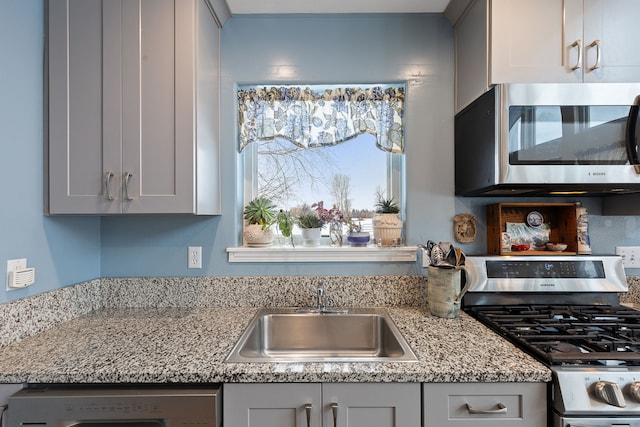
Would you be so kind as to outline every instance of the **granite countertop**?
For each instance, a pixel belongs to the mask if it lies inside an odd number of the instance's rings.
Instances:
[[[224,360],[258,309],[249,307],[195,307],[191,308],[102,308],[16,342],[0,348],[0,383],[44,382],[67,383],[130,383],[245,382],[544,382],[552,380],[550,370],[463,312],[458,319],[442,319],[424,313],[420,308],[386,308],[420,360],[416,362],[347,363],[225,363]]]

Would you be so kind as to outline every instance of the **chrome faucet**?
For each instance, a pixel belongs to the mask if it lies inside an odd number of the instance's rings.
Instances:
[[[322,313],[327,311],[326,300],[326,295],[324,290],[324,286],[322,282],[320,282],[317,289],[317,310]]]

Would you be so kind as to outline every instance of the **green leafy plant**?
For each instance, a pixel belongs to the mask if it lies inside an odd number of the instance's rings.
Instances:
[[[261,225],[263,230],[268,228],[276,222],[276,206],[269,199],[262,197],[257,197],[249,202],[245,207],[243,212],[244,218],[250,224],[257,224]]]
[[[323,222],[319,216],[314,212],[304,212],[297,216],[297,221],[298,225],[302,228],[319,228],[323,226]]]
[[[292,217],[290,212],[280,209],[277,215],[276,221],[281,233],[283,237],[290,239],[291,245],[295,247],[292,232],[294,224],[294,218]]]
[[[346,225],[349,233],[356,233],[361,232],[361,228],[362,226],[360,221],[357,221],[359,222],[354,221],[352,217],[346,217],[342,220]]]
[[[381,214],[387,213],[396,214],[400,212],[400,209],[395,201],[391,198],[385,198],[379,195],[377,201],[375,205],[375,209],[376,213]]]

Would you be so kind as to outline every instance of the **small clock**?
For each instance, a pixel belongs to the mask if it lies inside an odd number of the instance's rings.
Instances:
[[[532,211],[528,213],[527,218],[527,224],[532,227],[538,227],[543,224],[543,215],[536,211]]]

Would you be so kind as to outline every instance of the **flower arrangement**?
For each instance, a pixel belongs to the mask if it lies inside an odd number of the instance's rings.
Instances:
[[[329,210],[324,207],[323,200],[313,204],[311,208],[316,210],[318,216],[322,222],[322,224],[329,223],[334,221],[341,222],[343,221],[344,216],[335,205]]]

